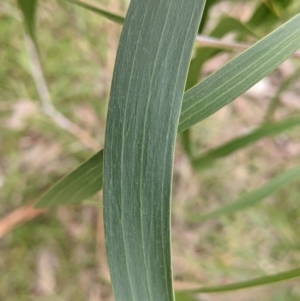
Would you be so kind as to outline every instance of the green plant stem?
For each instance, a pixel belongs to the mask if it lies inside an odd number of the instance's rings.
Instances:
[[[33,78],[42,104],[42,108],[43,112],[53,120],[57,125],[70,133],[76,137],[88,148],[94,151],[98,151],[101,146],[97,141],[90,136],[87,132],[83,130],[76,124],[71,121],[54,107],[49,89],[47,85],[41,65],[39,57],[38,51],[35,44],[31,38],[25,34],[24,37],[29,60]]]
[[[271,100],[264,118],[264,122],[265,124],[270,122],[273,120],[275,112],[279,105],[280,105],[282,93],[283,93],[294,83],[296,79],[298,79],[300,73],[297,71],[291,76],[286,79],[280,87],[277,92],[275,96]]]

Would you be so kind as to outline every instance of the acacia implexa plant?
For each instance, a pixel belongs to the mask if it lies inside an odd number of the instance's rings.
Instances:
[[[191,56],[197,34],[201,32],[201,18],[206,16],[205,5],[210,6],[216,1],[192,0],[132,0],[125,18],[77,1],[68,1],[86,8],[123,25],[116,61],[110,96],[106,128],[105,147],[82,165],[55,185],[40,200],[36,206],[41,207],[79,203],[103,188],[104,198],[104,217],[107,251],[114,293],[117,301],[175,301],[172,274],[170,213],[174,151],[177,132],[183,132],[231,102],[276,68],[300,48],[300,14],[295,16],[246,50],[216,72],[201,82],[192,84],[198,76],[191,77],[192,71],[214,54],[197,48],[196,55],[191,64]],[[267,124],[247,135],[191,160],[195,167],[200,168],[265,136],[277,134],[300,123],[299,116],[273,124]],[[204,216],[203,220],[240,210],[266,197],[288,182],[300,177],[300,168],[298,166],[276,177],[266,184],[236,200],[230,205]],[[231,285],[197,289],[178,293],[176,300],[192,300],[197,292],[217,292],[271,283],[300,276],[300,267],[292,270]],[[29,35],[35,43],[34,19],[37,1],[19,0]],[[229,30],[239,28],[240,32],[250,32],[238,22],[226,19]],[[223,32],[217,31],[219,36],[226,34],[223,27]]]

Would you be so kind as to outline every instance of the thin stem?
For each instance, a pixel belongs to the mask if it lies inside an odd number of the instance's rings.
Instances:
[[[46,212],[46,210],[44,209],[35,209],[33,205],[29,204],[14,210],[14,211],[10,213],[3,217],[0,221],[0,238],[1,238],[12,231],[15,228],[19,225],[31,220],[40,215]]]
[[[36,46],[30,37],[25,34],[25,42],[28,54],[32,74],[40,99],[42,104],[42,108],[43,112],[53,120],[56,124],[70,133],[76,137],[88,148],[94,151],[98,151],[101,147],[99,143],[86,132],[77,125],[71,121],[54,107],[50,93],[44,76],[40,61],[38,52]]]
[[[200,45],[204,47],[208,47],[222,49],[228,49],[230,50],[235,49],[244,50],[250,47],[250,45],[240,43],[230,42],[226,42],[219,39],[207,36],[201,35],[197,35],[196,40]]]
[[[275,96],[271,100],[264,118],[264,124],[272,121],[273,118],[276,110],[280,104],[282,93],[288,89],[291,84],[299,77],[299,71],[298,71],[284,81],[278,90]]]
[[[215,38],[207,36],[201,35],[197,35],[196,40],[202,47],[206,47],[222,49],[233,50],[244,50],[248,49],[251,45],[240,43],[232,42],[228,42]],[[294,53],[292,57],[296,58],[300,58],[300,51],[298,51]]]

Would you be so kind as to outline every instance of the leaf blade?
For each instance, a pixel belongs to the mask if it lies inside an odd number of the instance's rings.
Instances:
[[[182,108],[178,130],[181,132],[211,115],[218,110],[231,102],[268,74],[277,67],[300,47],[300,13],[298,15],[255,44],[209,77],[188,91],[186,93]]]
[[[45,193],[37,203],[35,207],[39,208],[43,208],[52,206],[57,204],[57,200],[63,200],[63,205],[73,204],[77,204],[91,196],[97,192],[102,188],[103,174],[103,150],[102,150],[96,154],[86,161],[76,169],[65,177],[61,179],[58,183]]]
[[[203,222],[209,219],[216,218],[222,215],[228,214],[232,214],[251,206],[255,205],[267,197],[276,192],[280,189],[287,184],[300,178],[300,166],[298,166],[285,172],[279,175],[260,187],[242,196],[236,200],[222,207],[204,215],[197,218],[197,221]]]
[[[177,301],[196,301],[200,299],[198,299],[191,294],[185,292],[177,291],[179,292],[175,292],[176,300]]]
[[[118,24],[123,24],[125,19],[124,17],[111,12],[107,10],[102,9],[93,5],[85,3],[80,1],[72,0],[65,0],[68,2],[75,4],[79,6],[87,9],[104,17]]]
[[[300,268],[296,268],[291,270],[272,275],[265,276],[245,281],[235,283],[227,285],[224,285],[212,287],[205,287],[198,289],[196,289],[189,292],[193,293],[215,293],[229,291],[237,290],[242,289],[254,287],[258,286],[271,284],[300,277]]]
[[[217,159],[227,156],[238,150],[247,146],[254,143],[263,138],[277,135],[283,132],[296,126],[300,125],[300,117],[290,118],[276,123],[263,125],[249,134],[236,138],[224,144],[201,155],[193,160],[194,167],[203,168],[209,165]]]
[[[129,9],[121,37],[112,86],[108,113],[104,154],[104,218],[108,258],[116,300],[129,301],[168,301],[174,300],[172,279],[170,239],[170,200],[175,139],[187,72],[192,49],[205,1],[193,0],[184,3],[180,0],[150,0],[146,1],[132,0]]]

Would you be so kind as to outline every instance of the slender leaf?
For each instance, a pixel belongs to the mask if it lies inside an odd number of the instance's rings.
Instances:
[[[241,94],[264,77],[268,73],[276,68],[295,51],[300,47],[300,15],[297,16],[247,50],[209,77],[185,93],[183,102],[183,106],[180,117],[180,124],[178,130],[182,131],[197,123],[216,112],[219,109],[232,101]],[[55,205],[64,205],[66,201],[58,196],[62,194],[61,190],[65,187],[56,185],[48,191],[37,205],[40,207],[46,207],[50,204]],[[95,179],[99,183],[98,190],[102,189],[101,179],[102,175],[100,168],[102,162],[98,161],[99,172]],[[85,190],[85,195],[82,194],[82,200],[92,195],[94,190],[87,184]],[[73,174],[76,170],[65,178],[65,182],[74,180]],[[76,191],[69,190],[64,195],[72,198]],[[247,59],[244,64],[243,59]],[[225,88],[230,87],[230,89]]]
[[[58,200],[65,205],[72,204],[76,204],[81,202],[91,196],[97,192],[102,188],[103,172],[103,152],[102,150],[85,162],[75,170],[61,180],[51,189],[44,195],[43,195],[39,201],[36,205],[36,207],[49,207],[57,204]]]
[[[229,291],[248,288],[264,285],[276,283],[278,282],[287,280],[300,277],[300,268],[297,268],[292,270],[272,275],[266,276],[261,277],[249,280],[231,284],[212,287],[205,287],[198,289],[192,290],[189,292],[194,293],[213,293]]]
[[[286,79],[281,85],[278,89],[275,96],[272,98],[269,104],[266,114],[264,118],[264,122],[266,123],[271,122],[272,118],[273,120],[273,115],[274,115],[277,108],[280,104],[282,93],[286,91],[290,86],[291,85],[299,78],[300,74],[300,70],[298,70],[291,76]]]
[[[258,42],[222,68],[188,91],[186,93],[182,108],[179,125],[179,132],[188,128],[212,114],[235,99],[242,94],[277,67],[300,47],[300,14],[299,14],[266,37]]]
[[[238,199],[216,210],[194,219],[202,222],[212,218],[216,218],[222,215],[235,213],[238,211],[246,209],[248,207],[253,206],[257,204],[264,199],[274,193],[280,189],[285,185],[292,181],[294,181],[300,178],[300,166],[287,171],[274,178],[264,185],[255,190],[252,191],[244,195]]]
[[[18,0],[18,4],[23,14],[23,15],[27,30],[33,41],[35,41],[35,13],[37,4],[37,0]]]
[[[221,52],[221,49],[209,48],[204,48],[200,47],[196,49],[196,53],[191,63],[189,70],[188,78],[187,80],[186,89],[190,89],[199,82],[199,75],[201,70],[204,63],[211,58]],[[257,35],[246,26],[242,23],[236,19],[231,17],[223,17],[220,21],[216,27],[210,32],[210,36],[218,38],[221,38],[230,32],[236,32],[245,37],[250,36],[258,37]]]
[[[174,301],[171,262],[170,223],[170,201],[175,140],[189,61],[205,1],[195,0],[184,1],[180,0],[148,0],[144,1],[132,0],[127,15],[120,41],[112,86],[108,113],[104,153],[104,216],[107,251],[113,286],[116,300],[129,301]]]
[[[180,291],[175,293],[176,299],[176,301],[198,301],[199,299],[194,297],[192,294],[185,292],[180,292]]]
[[[114,22],[119,24],[123,24],[125,19],[124,17],[108,11],[97,7],[93,5],[88,4],[80,1],[72,0],[66,0],[66,1],[77,5],[81,7],[85,8],[102,16]]]
[[[195,55],[191,62],[189,70],[185,89],[187,90],[191,88],[196,85],[199,80],[199,76],[204,63],[222,51],[219,49],[198,47],[195,52]],[[210,36],[220,38],[232,31],[241,33],[239,34],[245,37],[249,35],[256,36],[255,34],[242,23],[236,19],[230,17],[226,17],[221,19],[217,26],[211,31]],[[190,136],[190,129],[187,129],[181,133],[181,140],[187,155],[192,159],[192,150]],[[207,2],[204,16],[208,14],[208,8],[218,2],[213,0],[208,2]],[[201,24],[198,32],[200,33],[205,24],[203,22],[203,17]]]
[[[226,143],[215,149],[211,150],[196,158],[193,161],[194,166],[200,168],[204,168],[208,166],[217,159],[223,157],[227,156],[240,149],[252,144],[265,137],[277,135],[287,130],[296,126],[300,125],[300,117],[292,118],[279,122],[271,124],[267,124],[257,129],[251,133],[237,138]]]

